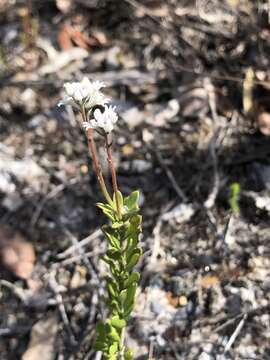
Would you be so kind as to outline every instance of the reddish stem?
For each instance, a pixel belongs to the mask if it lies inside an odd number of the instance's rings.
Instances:
[[[111,173],[113,189],[115,195],[117,212],[119,217],[121,217],[121,212],[118,195],[118,190],[117,177],[113,159],[112,152],[112,144],[113,143],[109,142],[109,138],[108,134],[105,134],[105,143],[106,147],[107,157],[108,162]]]
[[[93,134],[93,128],[92,130],[91,128],[86,131],[88,146],[89,151],[92,157],[93,165],[101,190],[105,198],[111,206],[113,202],[107,190],[103,175],[102,173],[101,166],[98,159],[96,147]],[[83,108],[82,106],[81,111],[84,123],[85,122],[87,122],[87,118],[85,110],[84,106]]]

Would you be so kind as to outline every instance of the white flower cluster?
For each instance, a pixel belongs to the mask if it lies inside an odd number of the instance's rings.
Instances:
[[[64,84],[64,88],[67,94],[59,103],[58,106],[65,105],[71,105],[79,109],[84,106],[87,111],[91,110],[94,106],[99,106],[103,107],[103,112],[99,108],[93,111],[93,119],[91,119],[87,122],[83,122],[83,126],[87,131],[89,128],[96,129],[103,129],[106,133],[110,133],[113,130],[114,126],[118,119],[118,115],[115,111],[115,107],[105,105],[110,101],[108,100],[100,90],[106,85],[103,82],[97,81],[92,82],[87,78],[85,76],[81,82],[69,82]]]
[[[108,102],[108,100],[100,90],[106,85],[99,81],[92,82],[87,78],[85,76],[81,82],[68,82],[64,84],[64,88],[67,94],[58,105],[71,105],[77,107],[84,105],[86,109],[90,108],[97,105],[103,105]]]
[[[83,125],[86,130],[90,128],[95,129],[103,129],[106,133],[110,133],[113,130],[114,126],[118,119],[118,116],[115,110],[116,107],[104,105],[103,113],[100,109],[96,109],[93,113],[93,115],[94,119],[93,119],[88,122],[84,122]]]

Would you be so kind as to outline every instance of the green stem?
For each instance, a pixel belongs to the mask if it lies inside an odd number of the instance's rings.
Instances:
[[[125,330],[127,329],[123,328],[121,331],[121,338],[120,342],[121,340],[120,346],[121,348],[119,356],[120,354],[120,360],[124,360],[125,347],[124,342],[125,344]]]

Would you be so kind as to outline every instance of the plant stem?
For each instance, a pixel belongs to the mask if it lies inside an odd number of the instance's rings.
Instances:
[[[98,159],[96,147],[93,134],[93,129],[88,129],[86,132],[89,152],[90,152],[92,157],[94,170],[96,174],[98,182],[100,186],[102,192],[105,198],[110,205],[113,205],[113,202],[108,192],[104,179],[101,168],[101,166]],[[87,122],[87,118],[85,110],[85,109],[82,105],[81,112],[84,122]]]
[[[112,147],[112,143],[109,143],[109,138],[108,134],[105,134],[105,143],[106,147],[107,157],[108,162],[111,173],[113,189],[115,195],[117,212],[117,213],[120,219],[121,217],[121,212],[118,195],[118,190],[117,177],[115,168],[113,160],[112,152],[111,147]]]
[[[26,6],[25,11],[23,15],[23,28],[25,36],[25,41],[27,51],[28,50],[32,48],[33,44],[33,36],[31,19],[32,13],[32,0],[27,0],[26,2]]]
[[[125,328],[123,328],[121,332],[121,340],[120,338],[121,344],[120,342],[121,349],[119,354],[120,356],[120,360],[124,360],[125,346],[124,347],[125,335]]]

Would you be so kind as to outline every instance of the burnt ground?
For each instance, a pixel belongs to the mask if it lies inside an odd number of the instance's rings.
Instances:
[[[98,227],[105,221],[95,203],[101,200],[88,153],[85,136],[79,124],[79,115],[73,110],[56,107],[63,94],[62,86],[65,81],[80,80],[84,75],[107,83],[106,93],[117,107],[121,119],[114,135],[114,152],[121,191],[126,194],[135,189],[140,189],[143,220],[143,245],[145,253],[139,266],[142,276],[136,307],[128,329],[127,342],[135,349],[136,359],[197,359],[201,360],[228,359],[270,359],[270,318],[269,314],[270,262],[269,237],[270,187],[269,42],[270,36],[269,3],[244,0],[210,1],[167,1],[103,0],[15,1],[1,0],[0,5],[0,101],[0,252],[2,258],[0,288],[0,358],[4,360],[23,359],[99,359],[92,349],[95,325],[104,309],[99,297],[103,290],[106,267],[99,259],[107,247]],[[232,183],[241,188],[234,198],[237,206],[232,206]],[[103,144],[97,136],[99,155],[104,156]]]

